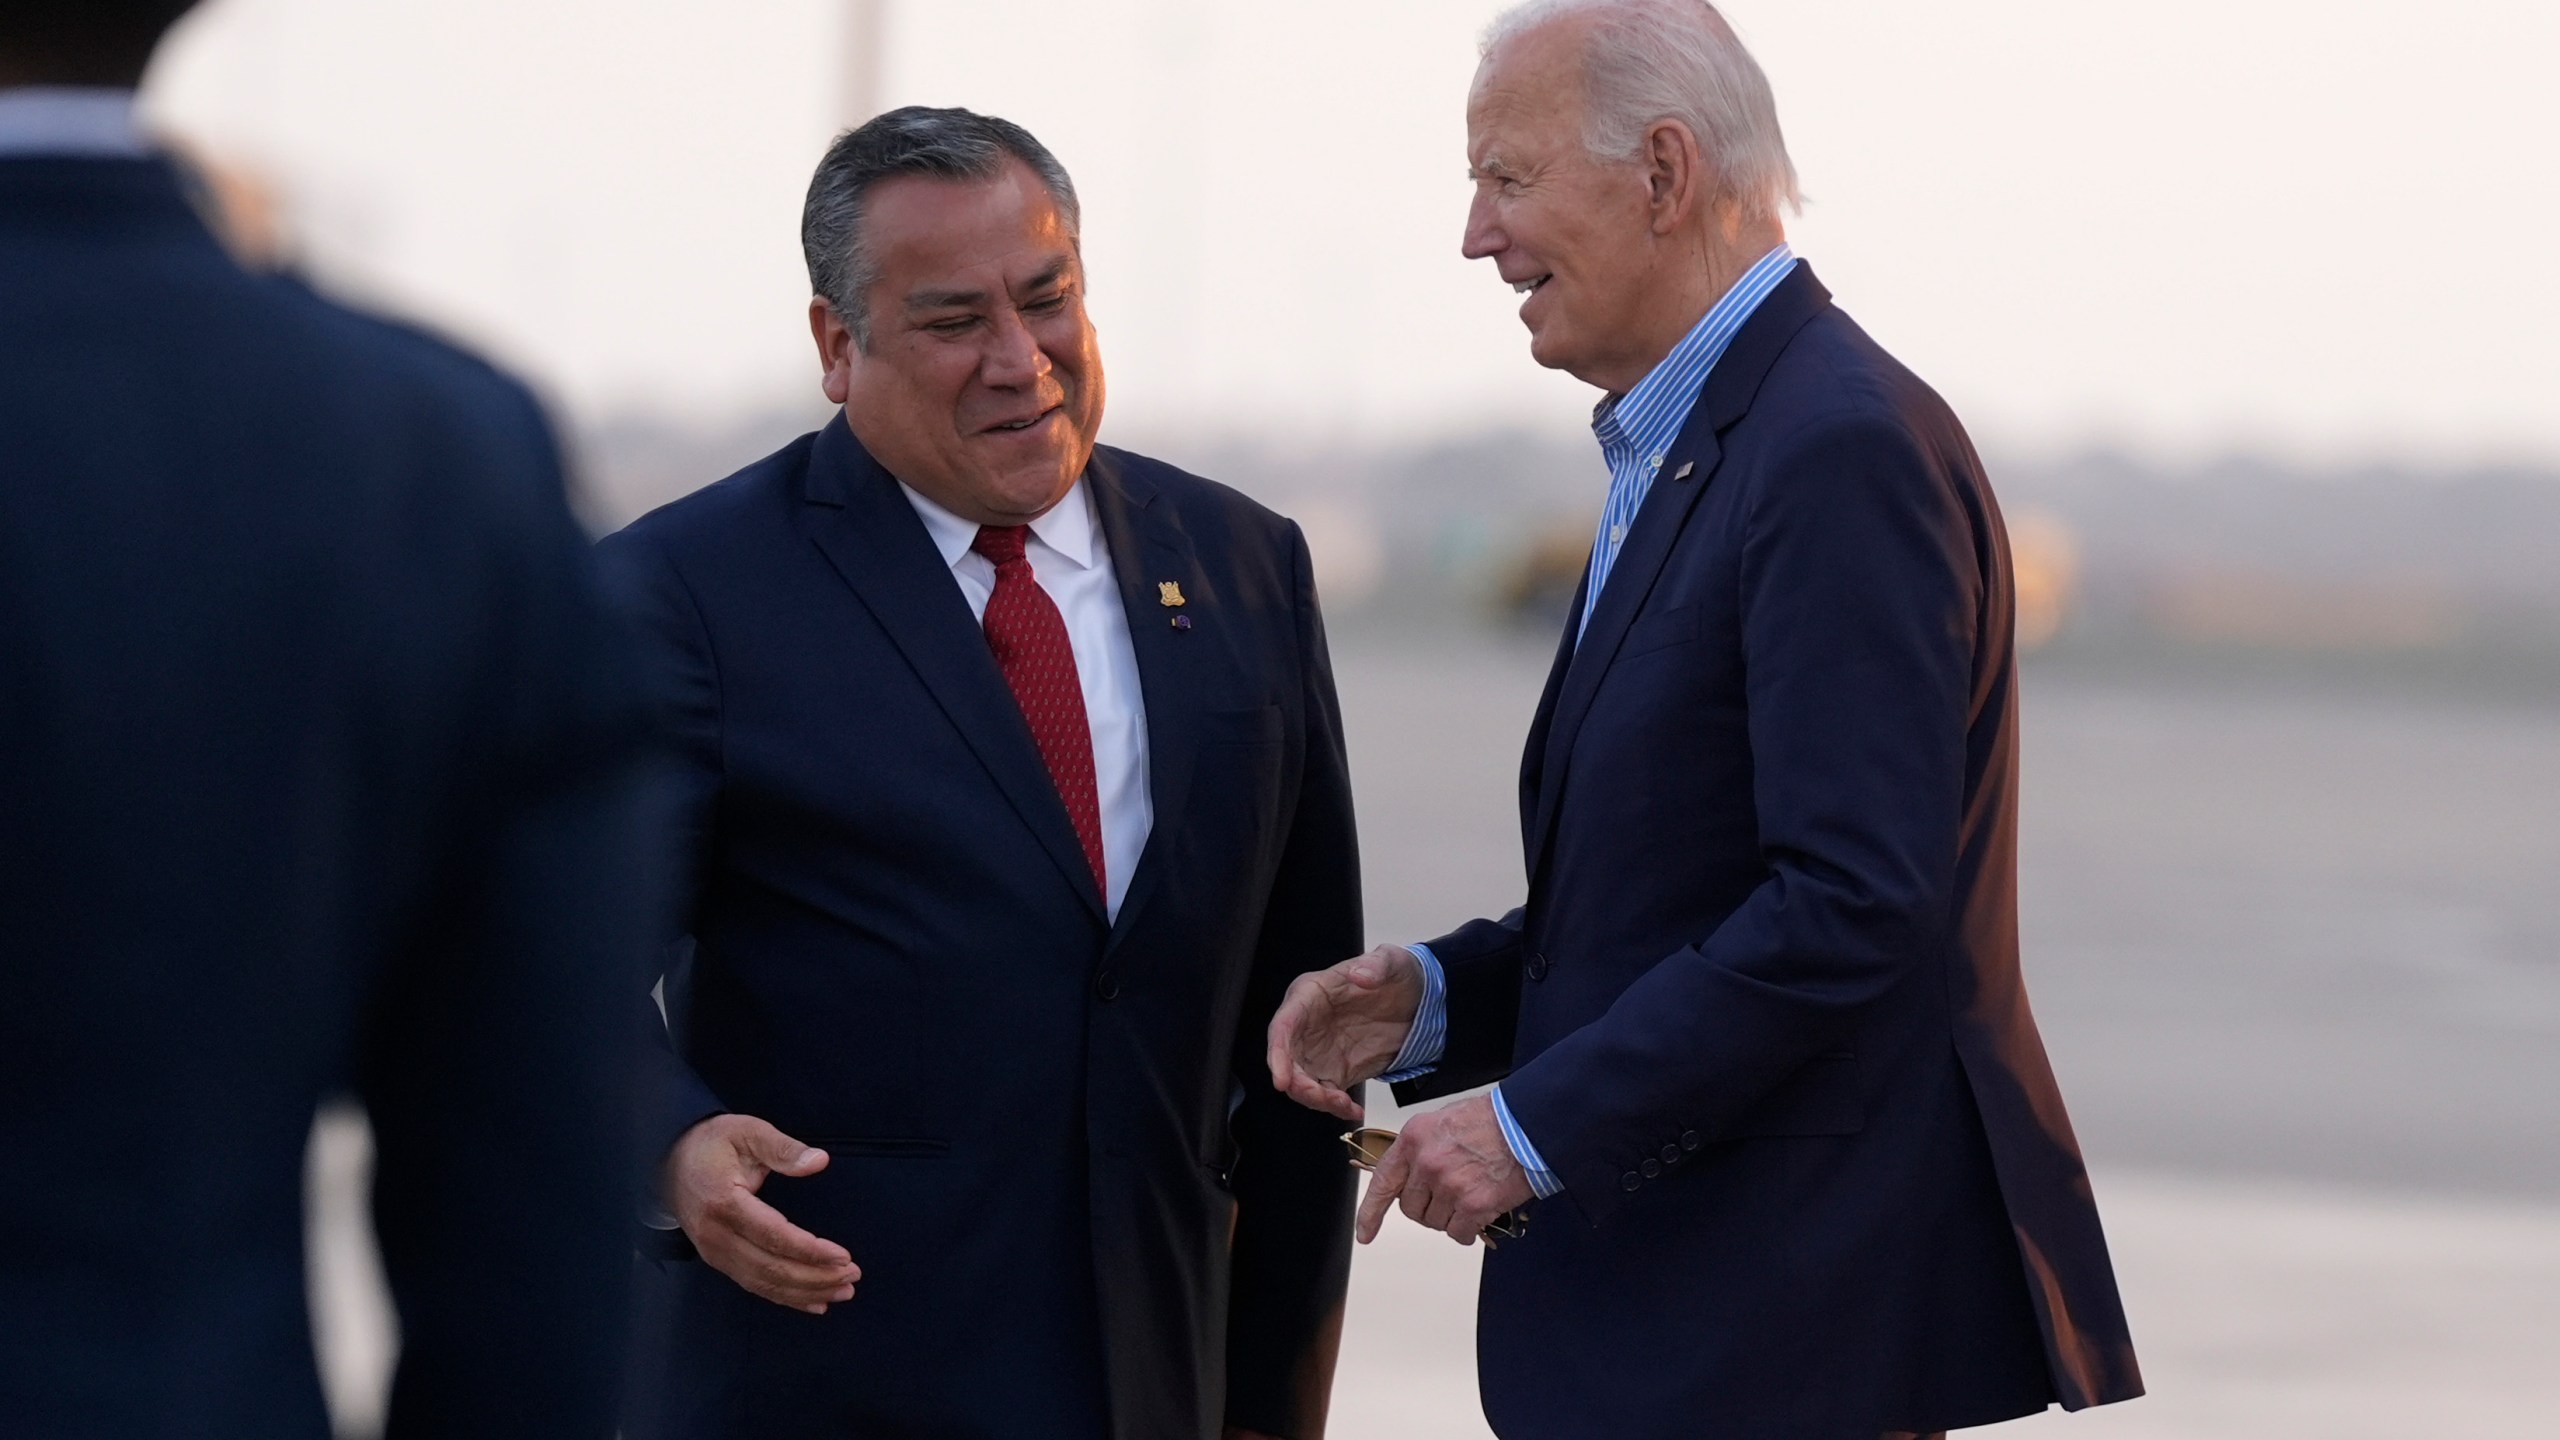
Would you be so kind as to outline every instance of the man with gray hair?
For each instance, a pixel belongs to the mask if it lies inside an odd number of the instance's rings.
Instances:
[[[1359,1082],[1383,1074],[1407,1103],[1496,1084],[1412,1121],[1378,1159],[1357,1232],[1371,1239],[1389,1206],[1466,1244],[1494,1225],[1507,1237],[1484,1262],[1478,1347],[1484,1408],[1502,1436],[1857,1440],[1920,1435],[2137,1396],[2142,1389],[2085,1170],[2021,985],[2016,928],[2017,721],[2011,572],[1998,507],[1962,428],[1941,400],[1843,315],[1786,243],[1780,216],[1798,197],[1766,77],[1704,0],[1541,0],[1495,22],[1468,103],[1474,193],[1463,246],[1519,291],[1533,357],[1603,391],[1593,423],[1612,476],[1595,543],[1528,740],[1521,778],[1526,904],[1420,944],[1383,946],[1294,984],[1270,1031],[1268,1065],[1281,1091],[1356,1122]]]
[[[1305,546],[1296,526],[1224,487],[1095,441],[1105,393],[1066,170],[1020,126],[961,110],[902,108],[838,139],[812,179],[803,222],[823,392],[844,408],[815,434],[631,525],[602,548],[654,656],[686,784],[682,929],[691,959],[666,977],[672,1041],[655,1052],[648,1127],[661,1167],[667,1316],[638,1431],[681,1437],[1052,1437],[1073,1440],[1321,1436],[1348,1271],[1351,1181],[1329,1120],[1260,1084],[1260,1037],[1287,984],[1359,943],[1358,869],[1342,733]]]

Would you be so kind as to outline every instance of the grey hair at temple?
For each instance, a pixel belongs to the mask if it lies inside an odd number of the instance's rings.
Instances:
[[[1585,57],[1585,146],[1596,159],[1616,163],[1639,158],[1647,130],[1663,119],[1677,120],[1691,130],[1718,178],[1718,198],[1735,204],[1746,219],[1774,219],[1781,208],[1801,210],[1802,197],[1777,119],[1774,97],[1765,74],[1718,11],[1706,0],[1529,0],[1499,15],[1486,30],[1480,50],[1487,56],[1516,36],[1569,16],[1592,21]]]
[[[956,180],[993,179],[1010,158],[1026,166],[1051,194],[1071,234],[1080,230],[1080,213],[1072,181],[1056,157],[1029,132],[1012,122],[962,109],[909,106],[886,112],[835,139],[813,175],[804,206],[801,236],[813,293],[827,300],[865,351],[871,338],[866,294],[877,276],[877,265],[864,244],[863,227],[867,194],[877,184],[904,174]]]

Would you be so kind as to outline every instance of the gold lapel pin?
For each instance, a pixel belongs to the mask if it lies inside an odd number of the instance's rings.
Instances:
[[[1188,604],[1177,581],[1163,581],[1158,584],[1160,605],[1167,607],[1181,607]]]

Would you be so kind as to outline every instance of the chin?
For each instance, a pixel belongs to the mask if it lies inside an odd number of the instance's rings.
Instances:
[[[1571,371],[1575,358],[1570,354],[1568,345],[1549,331],[1532,331],[1530,339],[1530,352],[1534,361],[1545,368]]]

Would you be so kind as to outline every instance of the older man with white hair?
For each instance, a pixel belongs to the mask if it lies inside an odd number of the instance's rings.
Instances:
[[[1491,1227],[1503,1238],[1484,1266],[1478,1343],[1484,1408],[1500,1435],[1840,1440],[1921,1435],[2133,1397],[2142,1388],[2087,1177],[2020,981],[2016,921],[2017,719],[2011,570],[2000,515],[1976,454],[1946,404],[1848,319],[1787,245],[1780,216],[1798,197],[1767,80],[1717,12],[1701,0],[1546,0],[1510,11],[1490,30],[1467,110],[1474,197],[1464,243],[1519,291],[1534,358],[1603,390],[1593,423],[1612,476],[1589,565],[1529,736],[1520,782],[1528,888],[1524,906],[1420,944],[1384,946],[1296,982],[1270,1027],[1270,1067],[1281,1090],[1356,1122],[1358,1082],[1384,1074],[1408,1104],[1496,1081],[1493,1089],[1414,1119],[1381,1157],[1358,1226],[1369,1240],[1390,1204],[1467,1244]]]

